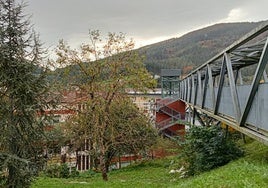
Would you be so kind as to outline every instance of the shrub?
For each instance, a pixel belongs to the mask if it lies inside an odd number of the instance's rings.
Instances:
[[[67,164],[66,163],[59,165],[58,164],[54,164],[47,166],[45,170],[44,171],[44,175],[51,178],[66,178],[75,177],[79,176],[79,172],[74,168],[72,168],[71,172]]]
[[[78,170],[74,167],[75,168],[71,168],[70,177],[72,178],[80,176],[79,175],[79,171],[76,171]]]
[[[65,163],[61,165],[60,166],[60,178],[69,178],[70,176],[70,172],[68,167],[66,163]]]
[[[45,168],[44,173],[44,175],[51,178],[55,178],[60,177],[60,165],[54,164],[50,164],[52,165],[49,165]]]
[[[188,131],[182,144],[183,148],[181,156],[183,157],[183,161],[185,166],[187,170],[187,175],[195,175],[205,171],[211,170],[212,169],[226,164],[232,160],[236,159],[242,156],[244,152],[235,144],[230,135],[227,139],[224,132],[221,128],[216,126],[206,127],[196,126],[192,126]]]

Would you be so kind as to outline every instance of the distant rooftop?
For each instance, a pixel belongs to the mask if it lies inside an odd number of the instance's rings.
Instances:
[[[181,76],[181,69],[161,69],[161,76]]]

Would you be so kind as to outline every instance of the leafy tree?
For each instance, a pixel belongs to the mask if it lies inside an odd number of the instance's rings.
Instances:
[[[151,128],[153,127],[148,117],[143,114],[136,106],[136,105],[127,98],[124,99],[120,98],[119,100],[115,100],[111,106],[111,125],[112,131],[114,138],[114,142],[111,146],[111,150],[114,150],[118,154],[126,154],[133,153],[135,154],[141,151],[145,151],[155,143],[157,138],[155,129]]]
[[[86,102],[86,106],[85,113],[89,116],[84,116],[77,122],[77,126],[82,126],[83,132],[83,136],[91,141],[93,146],[95,146],[97,155],[100,161],[100,165],[103,177],[104,180],[108,180],[107,173],[107,156],[116,139],[115,126],[121,117],[111,118],[116,115],[113,111],[115,107],[113,105],[121,105],[120,102],[126,96],[126,92],[129,88],[140,91],[144,91],[155,86],[155,81],[145,68],[139,55],[133,50],[134,44],[132,40],[127,40],[124,34],[109,33],[106,41],[103,41],[99,31],[90,31],[89,34],[90,40],[90,44],[82,44],[79,51],[71,49],[64,41],[60,41],[57,52],[58,56],[57,62],[64,66],[68,65],[71,70],[74,66],[79,67],[79,74],[74,74],[75,78],[68,80],[73,80],[72,84],[77,86],[88,98]]]
[[[151,124],[146,116],[140,112],[138,108],[128,98],[124,98],[120,97],[112,101],[110,108],[109,117],[109,122],[101,138],[99,136],[96,132],[99,127],[100,126],[96,126],[92,120],[97,116],[101,119],[103,115],[105,110],[103,105],[95,106],[99,110],[89,108],[70,119],[66,127],[67,131],[66,132],[72,140],[73,150],[79,148],[84,141],[84,139],[88,139],[90,143],[92,143],[89,149],[89,154],[93,157],[97,159],[101,157],[98,143],[102,140],[105,140],[105,167],[107,172],[112,160],[114,156],[120,156],[126,154],[137,154],[142,153],[146,154],[151,146],[155,144],[157,137],[156,131]]]
[[[43,119],[40,115],[46,104],[45,95],[47,91],[47,84],[43,73],[43,69],[38,67],[41,63],[41,47],[38,38],[32,30],[29,21],[23,14],[24,3],[16,3],[15,0],[0,0],[0,104],[0,172],[2,172],[3,180],[0,184],[6,187],[29,187],[33,175],[36,175],[42,165]]]

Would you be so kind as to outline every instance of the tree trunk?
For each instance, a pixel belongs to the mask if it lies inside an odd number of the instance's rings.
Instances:
[[[109,168],[110,164],[109,160],[106,160],[105,163],[106,172],[109,172]]]
[[[7,178],[7,187],[10,188],[15,188],[16,182],[15,183],[16,178],[14,177],[16,176],[15,173],[16,175],[15,171],[16,171],[14,167],[13,166],[9,166],[8,168],[9,174]]]
[[[102,174],[102,177],[104,181],[108,181],[107,169],[106,168],[105,156],[103,153],[100,157],[100,166]]]
[[[118,166],[120,170],[121,168],[121,156],[119,154],[118,158],[119,166]]]

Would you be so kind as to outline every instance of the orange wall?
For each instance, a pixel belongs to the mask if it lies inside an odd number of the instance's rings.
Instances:
[[[163,113],[159,112],[157,112],[156,115],[156,122],[160,122],[169,118],[171,117]]]
[[[167,106],[183,114],[185,114],[185,107],[186,107],[184,102],[183,102],[179,100],[177,101],[176,101],[168,105]]]

